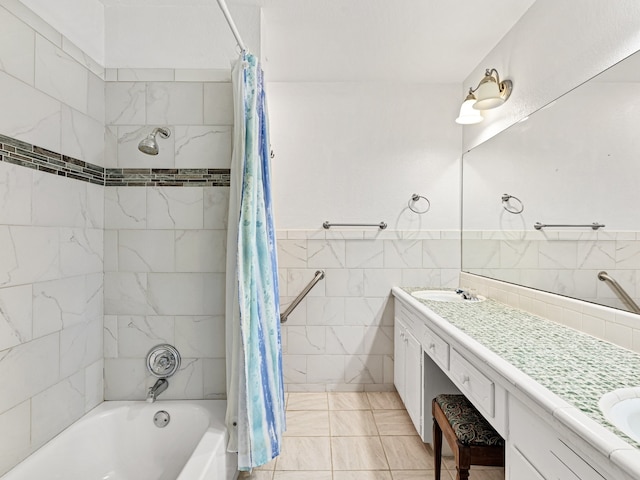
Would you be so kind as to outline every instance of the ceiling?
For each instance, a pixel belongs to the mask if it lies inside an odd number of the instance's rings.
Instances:
[[[439,83],[462,82],[536,0],[452,0],[227,0],[232,14],[238,16],[237,25],[243,25],[243,9],[262,7],[261,38],[261,53],[270,81],[325,82],[398,82]],[[101,49],[103,58],[95,58],[104,65],[104,34],[101,44],[95,33],[100,30],[100,21],[104,32],[105,8],[151,7],[154,15],[161,15],[159,7],[183,7],[197,17],[200,6],[217,11],[216,0],[62,0],[54,7],[51,0],[20,0],[90,54]],[[228,40],[230,34],[228,30],[215,33]],[[142,30],[131,34],[132,38],[146,35]],[[79,38],[87,38],[87,48],[83,48]],[[154,28],[137,22],[136,28]],[[167,16],[173,10],[166,8]],[[196,27],[199,18],[193,18]]]
[[[532,0],[266,0],[263,10],[264,28],[263,54],[271,81],[400,81],[437,83],[462,82],[535,1]]]

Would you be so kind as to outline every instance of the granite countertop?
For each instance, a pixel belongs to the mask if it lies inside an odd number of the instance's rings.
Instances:
[[[603,395],[619,388],[636,387],[640,385],[640,355],[557,323],[489,299],[481,302],[441,302],[418,299],[411,296],[412,300],[423,305],[446,321],[562,399],[633,447],[640,448],[640,444],[626,435],[608,422],[599,409],[598,402]],[[399,289],[410,295],[414,291],[427,289],[402,287]]]

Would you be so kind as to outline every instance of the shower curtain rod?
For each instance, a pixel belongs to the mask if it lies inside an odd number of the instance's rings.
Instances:
[[[226,4],[225,0],[216,0],[235,38],[238,45],[244,53],[247,50],[245,45],[235,24]]]

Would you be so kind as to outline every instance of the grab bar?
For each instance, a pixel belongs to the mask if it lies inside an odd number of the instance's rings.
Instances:
[[[285,323],[292,312],[298,305],[306,296],[309,292],[320,280],[324,278],[325,274],[323,270],[317,270],[314,277],[309,283],[293,301],[288,307],[280,316],[280,322]]]
[[[322,225],[324,229],[328,229],[332,227],[333,226],[348,226],[363,227],[372,226],[377,227],[382,230],[387,228],[387,224],[385,222],[381,222],[378,224],[369,224],[347,223],[330,223],[329,221],[325,221]]]
[[[600,271],[598,274],[598,279],[606,282],[617,295],[620,299],[631,311],[635,313],[640,314],[640,307],[628,294],[618,282],[614,279],[605,271]]]
[[[578,228],[583,227],[588,227],[594,230],[598,230],[600,228],[604,227],[606,225],[595,222],[591,224],[577,224],[573,225],[569,224],[543,224],[537,221],[534,225],[535,230],[540,230],[547,227],[574,227]]]

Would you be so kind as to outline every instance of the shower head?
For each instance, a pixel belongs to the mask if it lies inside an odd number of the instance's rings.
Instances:
[[[153,128],[153,131],[139,143],[138,148],[143,153],[151,155],[157,155],[159,151],[158,144],[156,140],[156,135],[158,134],[165,139],[169,137],[171,133],[169,129],[161,127]]]

